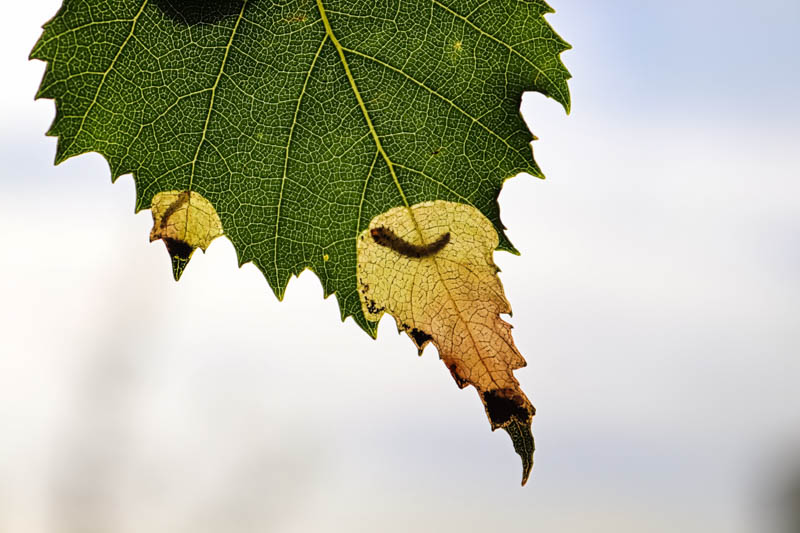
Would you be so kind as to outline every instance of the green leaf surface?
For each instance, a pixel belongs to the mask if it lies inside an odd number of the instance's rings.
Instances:
[[[375,302],[362,300],[368,289],[357,277],[357,240],[378,216],[405,205],[409,217],[426,202],[442,201],[471,206],[498,232],[497,248],[515,252],[503,231],[497,199],[505,179],[523,172],[543,178],[531,152],[532,135],[518,111],[523,91],[537,91],[555,99],[569,112],[568,74],[558,55],[569,47],[543,18],[553,10],[542,0],[65,0],[60,11],[46,26],[30,57],[48,62],[38,96],[56,100],[56,117],[48,134],[58,137],[56,163],[85,152],[99,152],[108,160],[113,179],[131,172],[136,186],[136,210],[154,208],[153,239],[162,238],[169,249],[177,280],[195,249],[221,233],[233,242],[240,264],[254,262],[280,299],[291,277],[310,267],[320,278],[326,295],[337,295],[343,319],[350,316],[372,336],[377,330]],[[533,463],[533,439],[529,425],[534,410],[511,372],[525,363],[510,339],[510,326],[489,316],[467,316],[460,310],[461,302],[444,292],[450,321],[463,337],[447,339],[435,315],[425,332],[414,326],[414,316],[397,325],[410,333],[421,350],[428,338],[449,349],[450,369],[459,386],[476,383],[493,428],[505,428],[524,462],[523,484]],[[417,233],[394,236],[391,228],[373,228],[376,244],[426,263],[425,272],[446,259],[434,255],[464,234],[444,227],[438,243],[425,243],[422,235],[437,230],[412,221]],[[480,338],[506,339],[511,354],[500,368],[489,344],[480,345]],[[495,314],[509,312],[499,281],[486,283],[497,288]],[[471,366],[463,365],[457,343],[471,341]],[[485,323],[493,324],[501,333],[469,332]],[[410,279],[410,299],[421,282]],[[491,248],[484,264],[492,273]],[[449,288],[452,278],[435,286]]]
[[[542,176],[531,155],[530,134],[518,111],[524,90],[537,90],[569,108],[568,73],[558,57],[568,46],[543,19],[551,10],[544,1],[494,0],[301,0],[274,2],[259,0],[208,2],[201,0],[66,0],[32,52],[32,57],[49,62],[38,96],[57,100],[57,115],[49,134],[58,137],[56,163],[85,152],[100,152],[109,161],[113,179],[132,172],[136,185],[136,210],[149,208],[154,194],[171,189],[198,192],[214,205],[242,263],[253,261],[280,298],[290,277],[309,267],[320,276],[326,295],[336,293],[343,313],[374,335],[376,326],[364,318],[356,289],[356,238],[376,215],[396,206],[445,199],[475,206],[494,223],[501,236],[500,249],[514,250],[503,234],[496,199],[504,180],[521,172]]]

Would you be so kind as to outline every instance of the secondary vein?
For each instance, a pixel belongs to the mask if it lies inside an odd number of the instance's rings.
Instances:
[[[549,82],[554,86],[563,100],[568,103],[565,106],[568,114],[569,112],[569,97],[564,95],[561,89],[547,73],[542,68],[538,66],[508,43],[492,34],[485,31],[468,18],[475,10],[467,16],[462,15],[437,0],[431,0],[433,4],[438,6],[447,12],[463,21],[484,36],[507,48],[512,53],[520,58],[534,69]]]
[[[308,83],[318,58],[328,37],[327,33],[320,43],[320,44],[310,65],[303,84],[300,95],[298,97],[291,127],[285,149],[285,158],[277,209],[275,228],[273,258],[275,273],[275,282],[279,295],[279,299],[282,299],[283,292],[282,285],[279,278],[277,252],[279,229],[279,225],[281,214],[281,208],[284,188],[287,177],[290,147],[297,122],[299,111],[303,97],[306,93]]]
[[[205,120],[201,138],[192,161],[188,190],[191,192],[194,178],[196,165],[200,151],[206,139],[208,128],[214,105],[217,89],[223,74],[229,55],[235,35],[242,20],[245,8],[248,0],[244,0],[238,17],[232,31],[224,53],[220,68],[214,83],[211,88],[211,95],[207,115]]]
[[[504,144],[508,148],[512,150],[517,150],[509,144],[508,140],[504,138],[487,126],[478,118],[472,115],[453,101],[427,85],[407,73],[403,70],[381,60],[377,58],[352,49],[345,48],[346,51],[374,62],[389,70],[396,72],[446,103],[458,111],[464,116],[480,126],[485,130]]]
[[[106,70],[103,74],[100,82],[93,98],[91,102],[83,116],[77,132],[74,137],[73,141],[70,145],[70,150],[77,141],[80,135],[83,130],[88,116],[96,104],[101,91],[109,75],[115,66],[123,51],[134,35],[137,23],[143,12],[149,0],[144,0],[140,8],[132,20],[130,32],[123,42]]]

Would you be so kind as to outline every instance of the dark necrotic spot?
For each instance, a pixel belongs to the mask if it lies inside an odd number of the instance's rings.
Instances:
[[[485,403],[490,420],[494,426],[500,426],[506,423],[513,418],[521,422],[527,422],[531,419],[531,414],[525,406],[523,399],[511,389],[501,389],[499,390],[492,390],[483,394],[483,399]]]
[[[375,301],[371,299],[366,299],[366,306],[368,313],[373,314],[378,314],[382,312],[385,308],[377,305]]]
[[[458,373],[458,369],[456,364],[451,364],[448,368],[450,371],[452,376],[456,382],[459,388],[463,389],[470,383]]]
[[[390,229],[383,227],[380,227],[371,229],[370,233],[374,241],[381,246],[387,247],[403,256],[415,258],[422,258],[430,256],[438,252],[448,244],[450,240],[450,232],[445,233],[432,243],[420,246],[409,243],[396,235]]]
[[[432,340],[431,336],[423,331],[417,328],[412,328],[409,332],[410,335],[416,343],[418,347],[422,347],[428,341]]]
[[[191,255],[194,249],[192,246],[181,240],[169,238],[163,238],[162,240],[164,241],[169,254],[174,257],[182,259],[188,259]]]
[[[227,17],[240,13],[244,0],[156,0],[156,4],[166,16],[176,22],[188,25],[201,24],[211,24],[216,23]]]

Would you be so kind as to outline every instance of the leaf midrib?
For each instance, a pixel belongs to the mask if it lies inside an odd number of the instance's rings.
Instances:
[[[349,83],[367,123],[369,129],[377,148],[387,165],[394,182],[406,207],[410,209],[410,205],[403,189],[398,180],[393,163],[383,147],[380,139],[355,81],[346,58],[344,49],[334,34],[323,5],[322,0],[316,0],[317,6],[327,34],[336,49],[341,61]],[[416,219],[414,220],[416,226]]]
[[[334,34],[323,5],[322,0],[316,0],[317,5],[326,30],[326,34],[334,45],[338,53],[350,85],[364,116],[378,151],[385,161],[395,184],[401,196],[407,211],[412,220],[421,243],[425,242],[421,228],[394,170],[394,165],[383,147],[377,132],[349,67],[345,54],[345,50]],[[436,257],[431,257],[447,294],[461,322],[465,324],[469,337],[475,348],[481,363],[486,369],[491,380],[497,385],[496,381],[483,357],[478,344],[474,337],[468,322],[464,318],[462,311],[446,284],[440,270]]]
[[[511,44],[491,33],[484,30],[469,18],[490,0],[485,1],[475,8],[468,15],[463,15],[437,0],[431,0],[432,5],[437,6],[454,17],[461,20],[483,36],[499,44],[504,47],[511,53],[526,63],[537,72],[537,76],[541,76],[557,91],[559,96],[556,100],[563,105],[567,113],[569,114],[571,106],[569,94],[564,92],[555,79],[554,79],[543,69],[533,62]],[[331,10],[332,13],[349,17],[354,15],[344,12]],[[374,60],[377,59],[364,54],[364,57]],[[419,84],[418,80],[408,77],[413,81]],[[356,51],[348,50],[357,53]]]

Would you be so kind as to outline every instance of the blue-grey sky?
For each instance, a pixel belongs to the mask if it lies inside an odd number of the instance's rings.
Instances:
[[[31,100],[44,66],[26,59],[43,22],[57,10],[58,0],[8,5],[0,27],[0,237],[0,533],[240,531],[483,531],[489,529],[550,532],[776,532],[781,487],[800,472],[800,307],[800,182],[797,178],[800,5],[795,1],[555,2],[551,23],[575,48],[562,56],[572,74],[573,114],[539,95],[525,95],[521,112],[539,139],[533,147],[548,180],[510,179],[500,197],[502,218],[522,255],[495,254],[512,307],[515,339],[530,365],[517,374],[536,405],[537,466],[527,487],[519,488],[519,463],[504,434],[490,432],[474,392],[458,390],[431,347],[420,357],[387,317],[375,342],[349,322],[340,323],[335,299],[322,300],[320,284],[309,271],[290,283],[284,303],[278,303],[253,265],[238,269],[232,245],[220,238],[193,262],[177,285],[161,243],[149,244],[150,214],[133,214],[134,188],[129,176],[111,186],[106,162],[88,154],[53,167],[55,140],[43,137],[53,114],[52,102]]]

